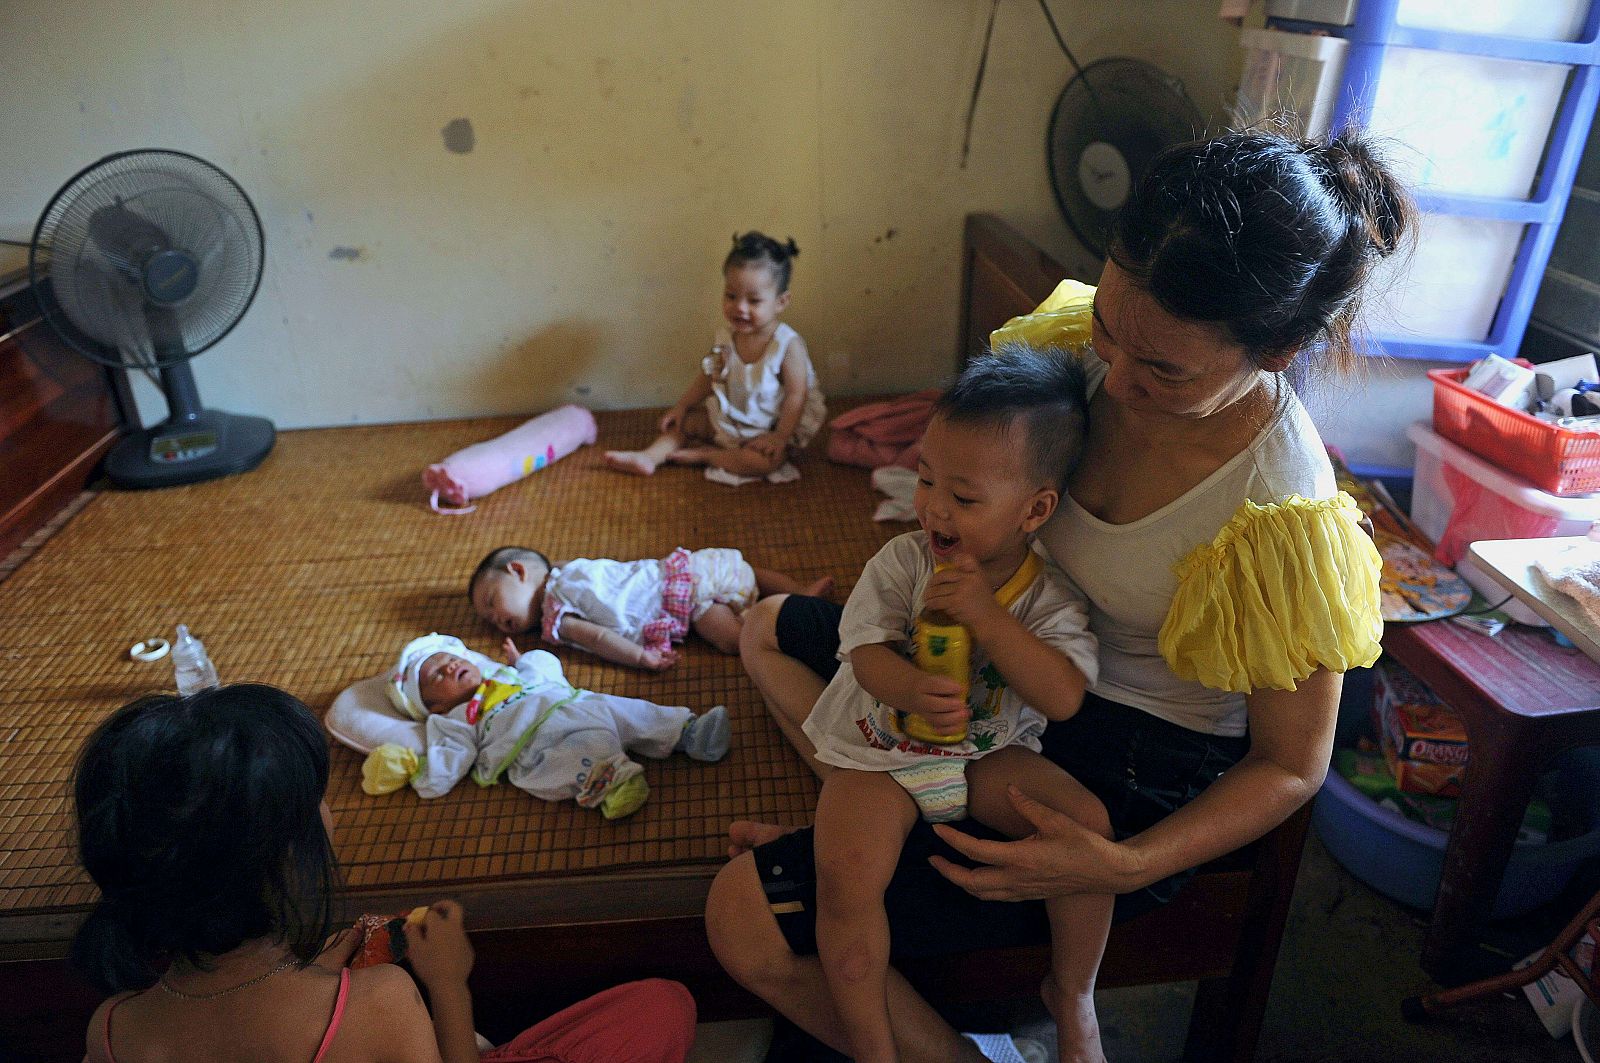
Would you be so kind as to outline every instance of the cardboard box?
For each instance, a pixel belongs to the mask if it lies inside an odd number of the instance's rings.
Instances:
[[[1407,792],[1457,797],[1469,754],[1465,729],[1459,718],[1410,672],[1386,657],[1374,669],[1373,719],[1387,762],[1399,788]]]

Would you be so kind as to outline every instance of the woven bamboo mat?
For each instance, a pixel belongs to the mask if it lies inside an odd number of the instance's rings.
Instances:
[[[0,915],[87,904],[95,893],[74,859],[69,789],[72,760],[84,737],[113,709],[140,693],[171,686],[171,659],[145,665],[128,659],[128,646],[187,622],[204,641],[225,682],[260,681],[286,688],[321,713],[345,685],[388,668],[403,641],[432,630],[460,635],[470,646],[498,658],[498,637],[474,619],[463,590],[472,568],[488,549],[510,543],[533,546],[552,556],[660,557],[676,546],[736,546],[756,563],[808,580],[832,573],[846,594],[867,558],[904,525],[876,525],[869,519],[875,497],[864,471],[831,465],[814,443],[798,483],[729,488],[704,481],[699,469],[665,468],[648,480],[611,473],[601,465],[601,448],[643,446],[652,434],[656,412],[601,414],[600,442],[483,500],[469,517],[428,513],[418,477],[424,464],[514,426],[514,419],[286,432],[263,467],[242,476],[166,491],[102,494],[0,586]],[[397,889],[721,860],[730,820],[807,821],[817,786],[769,719],[739,663],[691,637],[680,664],[662,675],[642,674],[562,649],[569,680],[577,685],[701,710],[725,702],[733,719],[733,752],[720,764],[644,761],[652,795],[642,812],[617,823],[566,802],[550,805],[506,784],[485,789],[467,783],[428,803],[409,790],[376,799],[360,792],[360,756],[335,744],[330,791],[337,850],[352,889]]]

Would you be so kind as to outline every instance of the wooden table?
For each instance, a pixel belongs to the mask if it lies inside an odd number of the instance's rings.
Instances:
[[[1493,639],[1447,621],[1387,625],[1384,649],[1421,679],[1462,717],[1471,750],[1457,818],[1448,840],[1440,886],[1422,957],[1423,968],[1446,985],[1463,976],[1459,961],[1490,913],[1538,774],[1560,753],[1578,746],[1600,744],[1600,665],[1579,650],[1558,646],[1545,630],[1513,625]]]
[[[1600,629],[1573,598],[1551,586],[1534,568],[1538,561],[1551,559],[1573,545],[1581,543],[1592,545],[1596,555],[1600,557],[1600,543],[1581,537],[1482,541],[1470,545],[1469,554],[1485,574],[1491,577],[1553,627],[1569,638],[1592,659],[1600,662]]]

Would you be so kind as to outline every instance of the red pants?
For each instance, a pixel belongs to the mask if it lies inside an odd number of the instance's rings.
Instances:
[[[560,1011],[527,1030],[509,1042],[480,1056],[483,1063],[683,1063],[694,1042],[697,1009],[685,986],[670,980],[650,979],[618,985]]]

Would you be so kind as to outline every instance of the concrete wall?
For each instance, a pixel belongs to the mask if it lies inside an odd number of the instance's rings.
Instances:
[[[286,427],[530,412],[570,399],[601,408],[670,403],[686,384],[718,315],[719,265],[733,231],[759,227],[800,243],[790,320],[809,341],[830,392],[898,391],[934,383],[953,363],[961,217],[970,210],[997,210],[1092,277],[1095,266],[1067,235],[1050,194],[1044,155],[1045,124],[1069,72],[1032,0],[1004,0],[967,167],[960,166],[962,126],[989,7],[983,0],[700,0],[461,0],[450,4],[395,0],[171,0],[141,5],[99,0],[12,0],[6,6],[0,139],[9,150],[0,185],[0,235],[25,238],[52,192],[77,169],[109,152],[152,145],[191,151],[225,168],[253,197],[267,232],[267,274],[256,302],[236,332],[193,364],[207,404],[269,415]],[[1209,119],[1223,116],[1237,79],[1237,36],[1204,0],[1054,0],[1054,11],[1082,61],[1121,53],[1150,59],[1184,80]]]

